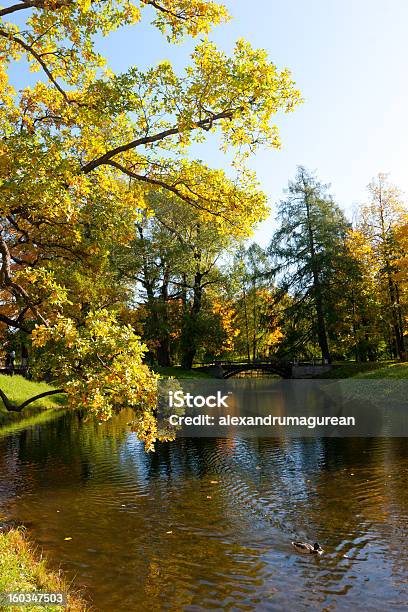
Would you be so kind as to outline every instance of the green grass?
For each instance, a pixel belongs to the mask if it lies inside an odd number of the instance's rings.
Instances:
[[[19,375],[10,376],[6,375],[0,375],[0,387],[13,403],[19,404],[33,396],[50,390],[54,388],[47,384],[48,383],[30,381]],[[46,397],[30,404],[30,407],[35,407],[45,409],[55,408],[62,405],[64,401],[64,395],[56,395],[54,396]],[[5,409],[0,400],[0,411]]]
[[[13,529],[4,533],[0,532],[0,592],[46,592],[63,593],[67,595],[67,607],[57,606],[37,606],[33,605],[8,607],[3,609],[20,611],[24,612],[46,610],[57,612],[61,611],[84,612],[89,608],[79,596],[75,594],[59,574],[50,571],[43,560],[39,558],[28,542],[22,529]]]
[[[62,394],[43,398],[29,405],[21,412],[10,412],[6,410],[0,398],[0,436],[13,433],[24,428],[40,424],[60,415],[55,410],[60,409],[65,403],[65,396]],[[27,380],[21,376],[14,376],[0,375],[0,387],[13,403],[17,405],[33,396],[52,389],[53,388],[45,383],[40,383]]]
[[[154,368],[155,371],[164,377],[173,377],[179,379],[193,379],[212,378],[209,374],[199,371],[195,369],[190,370],[186,370],[178,366],[170,367],[162,367],[158,366]]]
[[[381,364],[378,368],[371,371],[365,372],[360,372],[357,376],[357,378],[368,379],[380,379],[384,378],[391,379],[408,379],[408,362],[390,362],[392,363]]]
[[[367,362],[363,363],[353,362],[339,364],[335,364],[332,370],[323,375],[318,378],[341,379],[353,378],[360,379],[404,379],[408,378],[408,362],[384,361],[382,362]]]

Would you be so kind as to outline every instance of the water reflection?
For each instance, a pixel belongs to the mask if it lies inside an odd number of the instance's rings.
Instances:
[[[57,566],[61,566],[89,589],[97,610],[178,610],[231,609],[235,610],[330,609],[406,609],[408,601],[407,583],[408,555],[405,544],[408,522],[408,451],[405,439],[184,439],[160,446],[155,454],[147,455],[127,427],[130,417],[126,412],[103,426],[70,413],[52,422],[0,439],[0,510],[29,525],[31,533]],[[321,542],[326,553],[319,559],[297,555],[289,545],[292,538]]]

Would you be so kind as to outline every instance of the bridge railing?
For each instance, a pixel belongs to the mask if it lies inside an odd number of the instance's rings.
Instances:
[[[237,360],[231,360],[224,359],[220,360],[216,360],[209,362],[198,362],[194,363],[194,366],[201,366],[205,367],[206,366],[211,367],[209,366],[228,365],[245,365],[264,364],[273,363],[277,361],[281,361],[282,360],[269,359],[265,359],[249,360],[245,359]]]
[[[310,366],[327,365],[323,359],[314,359],[306,361],[294,360],[287,360],[276,358],[270,358],[268,359],[262,359],[250,360],[246,359],[236,360],[229,360],[225,359],[208,362],[197,362],[193,364],[193,367],[206,367],[244,365],[264,365],[280,363],[283,364],[299,366]]]

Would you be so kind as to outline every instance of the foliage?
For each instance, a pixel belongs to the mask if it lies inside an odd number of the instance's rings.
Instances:
[[[254,243],[247,247],[241,245],[235,256],[232,274],[234,281],[235,304],[236,314],[236,323],[239,332],[235,341],[235,349],[240,357],[244,356],[248,359],[264,358],[275,354],[278,341],[281,335],[279,316],[281,309],[278,304],[276,288],[270,286],[273,274],[267,254],[258,244]]]
[[[44,350],[34,366],[39,377],[48,366],[68,394],[70,407],[83,407],[98,415],[101,420],[107,420],[115,410],[127,407],[136,409],[138,417],[134,422],[134,429],[148,450],[152,450],[157,437],[154,410],[157,394],[157,382],[156,377],[143,362],[144,348],[130,326],[118,325],[114,314],[104,310],[89,313],[83,327],[76,326],[73,320],[57,315],[53,326],[37,326],[33,332],[33,346]]]
[[[150,449],[156,434],[153,406],[155,378],[143,364],[144,347],[126,324],[134,285],[118,264],[117,253],[135,243],[136,227],[152,213],[149,192],[173,197],[172,204],[187,217],[192,210],[201,227],[211,226],[215,240],[248,237],[255,223],[266,217],[266,201],[253,174],[245,166],[246,157],[260,146],[280,147],[278,131],[272,120],[278,111],[291,112],[301,100],[287,69],[279,70],[262,50],[253,49],[245,40],[238,41],[230,58],[206,37],[213,27],[229,18],[224,6],[209,0],[99,0],[47,1],[22,2],[0,9],[0,97],[0,184],[1,190],[0,245],[1,267],[0,276],[1,324],[30,336],[33,327],[38,372],[47,373],[70,393],[70,405],[83,404],[107,418],[115,406],[132,405],[140,417],[136,428]],[[133,66],[125,74],[114,74],[96,49],[98,38],[126,25],[132,26],[148,17],[174,43],[186,36],[205,35],[192,52],[190,64],[179,75],[167,61],[143,71]],[[189,158],[189,144],[201,142],[219,133],[222,149],[235,151],[230,175]],[[15,63],[26,61],[35,75],[33,83],[15,91],[8,78]],[[185,339],[187,316],[181,334]],[[190,312],[195,324],[198,312]]]
[[[289,184],[289,196],[281,205],[279,211],[280,226],[271,243],[269,252],[276,265],[275,269],[281,290],[281,300],[286,302],[282,324],[282,336],[279,349],[293,356],[306,358],[320,353],[324,358],[354,358],[357,362],[372,361],[387,357],[404,359],[405,355],[405,322],[407,310],[405,244],[405,230],[407,215],[399,190],[388,182],[386,175],[380,175],[368,185],[370,202],[360,206],[354,226],[347,222],[343,214],[327,193],[327,188],[320,184],[305,168],[300,168],[295,182]]]
[[[405,354],[404,327],[404,320],[407,310],[403,287],[401,286],[400,279],[403,275],[404,261],[403,228],[407,213],[403,204],[400,191],[388,182],[386,175],[381,174],[368,186],[370,197],[370,202],[362,207],[359,222],[359,228],[372,254],[371,263],[371,268],[377,287],[376,293],[383,321],[384,334],[393,357],[403,358]]]
[[[206,352],[218,357],[224,353],[233,350],[235,338],[239,335],[240,330],[236,328],[235,323],[237,314],[234,305],[231,301],[224,300],[219,297],[215,297],[211,300],[212,306],[212,312],[214,315],[214,319],[212,327],[212,333],[207,336],[206,348]]]
[[[138,226],[139,239],[135,241],[133,250],[117,254],[123,273],[136,281],[141,303],[138,308],[142,323],[144,338],[149,349],[151,359],[164,367],[169,366],[174,362],[180,361],[185,369],[190,369],[197,352],[201,350],[213,350],[214,346],[228,342],[228,310],[224,306],[216,307],[216,296],[225,282],[225,276],[217,264],[220,257],[225,256],[234,245],[234,239],[222,231],[216,218],[203,222],[197,209],[187,208],[178,199],[155,192],[149,195],[149,205],[153,213],[144,215]]]
[[[288,197],[279,204],[278,219],[280,225],[273,237],[268,251],[276,267],[276,273],[280,273],[280,284],[283,296],[289,292],[293,299],[287,309],[287,315],[301,326],[303,346],[309,341],[317,341],[323,358],[330,362],[329,337],[330,327],[336,324],[336,311],[333,307],[342,291],[337,282],[338,271],[344,266],[346,257],[344,243],[348,228],[348,224],[341,210],[327,192],[328,186],[321,184],[315,176],[300,166],[295,180],[289,183]]]

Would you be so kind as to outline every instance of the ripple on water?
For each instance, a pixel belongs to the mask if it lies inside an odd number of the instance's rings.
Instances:
[[[126,425],[130,416],[123,414],[101,427],[70,414],[43,426],[0,439],[0,507],[15,519],[28,523],[33,536],[57,565],[61,564],[94,594],[96,609],[107,610],[300,609],[358,609],[363,597],[365,608],[375,610],[407,606],[408,557],[405,546],[408,518],[408,494],[406,485],[408,450],[404,440],[307,439],[186,439],[160,446],[155,454],[148,456]],[[298,555],[289,544],[293,538],[321,542],[326,553],[321,557]]]

